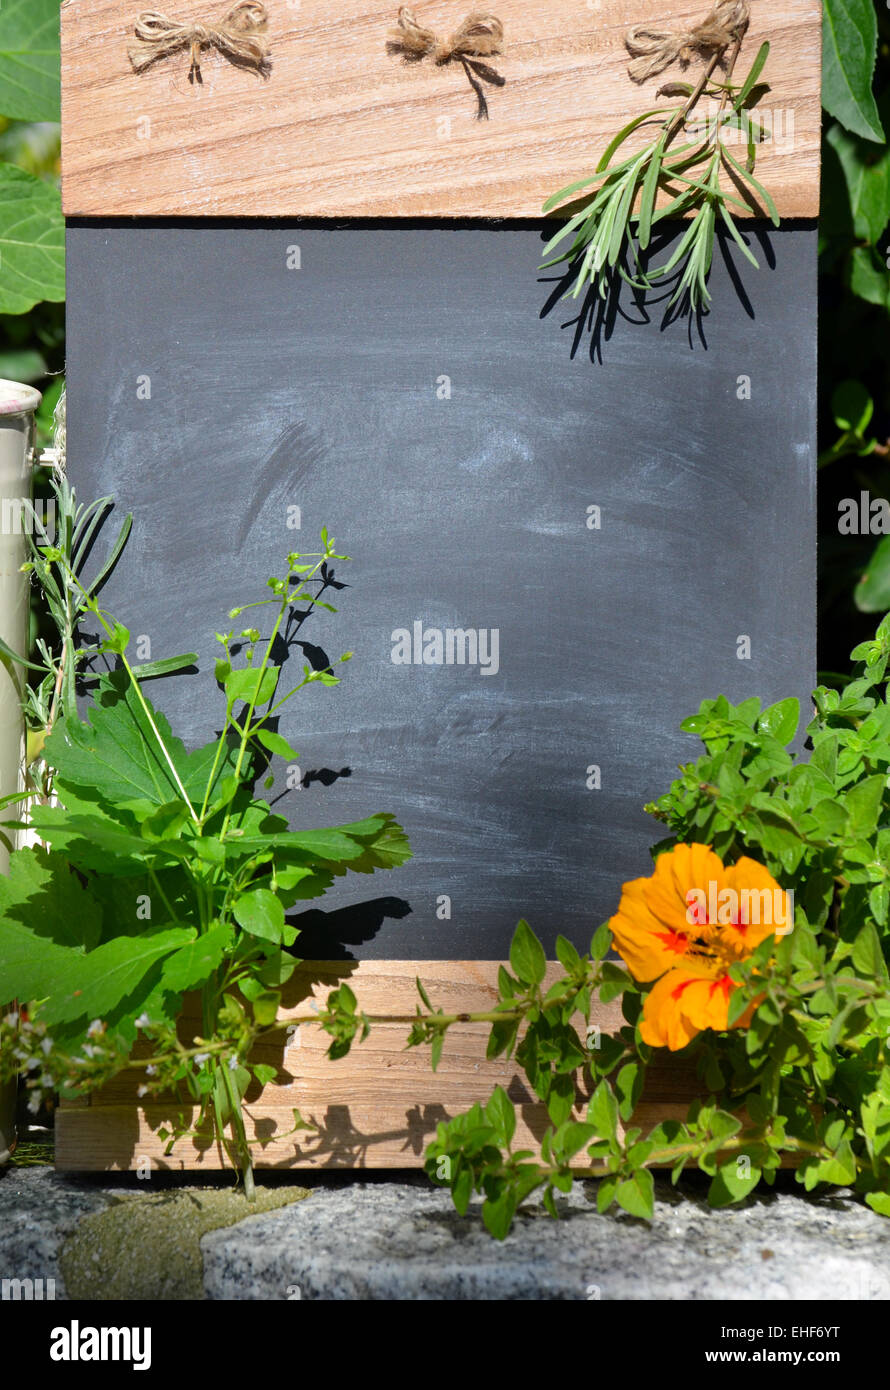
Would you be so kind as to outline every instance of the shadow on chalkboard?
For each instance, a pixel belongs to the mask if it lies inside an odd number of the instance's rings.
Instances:
[[[413,912],[410,904],[403,899],[389,895],[335,910],[309,909],[292,916],[288,920],[300,933],[292,950],[301,960],[316,961],[349,961],[357,959],[348,947],[362,945],[374,938],[387,919],[401,920]]]
[[[652,311],[660,307],[659,330],[663,332],[678,321],[686,321],[690,348],[697,343],[706,351],[708,346],[705,330],[705,311],[692,309],[687,295],[672,303],[679,271],[656,291],[647,291],[632,282],[633,268],[626,258],[620,269],[616,269],[607,283],[604,297],[591,288],[571,302],[581,307],[561,326],[574,329],[570,355],[574,359],[588,337],[591,362],[602,364],[604,360],[603,346],[612,336],[618,318],[638,327],[652,324],[658,315]],[[728,280],[743,311],[752,320],[755,312],[727,234],[718,228],[715,237],[715,249],[719,252]],[[571,295],[581,260],[576,257],[559,275],[540,276],[540,283],[553,285],[540,313],[541,320],[546,318]],[[657,263],[666,257],[670,244],[683,231],[673,226],[654,238],[647,251],[640,255],[640,266],[645,270],[653,260]],[[761,263],[773,270],[776,259],[769,233],[761,228],[745,228],[748,239],[756,239],[761,255]],[[549,240],[550,230],[542,232],[542,240]]]

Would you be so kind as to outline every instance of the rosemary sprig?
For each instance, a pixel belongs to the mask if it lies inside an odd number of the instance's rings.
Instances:
[[[757,145],[770,133],[749,115],[748,108],[763,91],[757,85],[771,46],[764,41],[743,83],[734,87],[732,77],[741,43],[741,35],[733,45],[722,82],[713,77],[721,55],[715,53],[697,84],[668,82],[657,95],[686,97],[681,106],[652,108],[627,123],[605,149],[594,174],[555,193],[543,206],[546,214],[596,184],[582,206],[547,244],[545,257],[569,239],[568,247],[544,262],[542,270],[567,261],[575,276],[567,295],[576,298],[589,288],[605,299],[617,274],[636,288],[651,291],[673,274],[677,279],[669,307],[684,299],[693,313],[705,310],[711,298],[707,286],[717,225],[722,223],[746,257],[757,269],[759,264],[737,228],[733,207],[748,212],[760,201],[777,227],[780,221],[773,199],[754,175]],[[690,215],[688,227],[665,262],[649,269],[640,255],[648,248],[655,226],[666,218]],[[614,162],[625,143],[640,127],[655,121],[659,132],[646,146]],[[744,132],[747,155],[742,163],[728,149],[730,131]],[[694,113],[702,98],[714,98],[719,104],[715,114],[696,118]],[[659,190],[672,195],[666,205],[656,208]],[[636,268],[632,275],[625,268],[629,250]],[[723,174],[736,192],[724,187]]]

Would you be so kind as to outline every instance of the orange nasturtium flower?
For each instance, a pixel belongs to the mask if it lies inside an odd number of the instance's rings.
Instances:
[[[640,1029],[644,1042],[678,1051],[703,1029],[727,1030],[729,998],[738,986],[729,976],[730,965],[749,956],[760,942],[777,931],[783,936],[793,926],[791,895],[782,890],[763,865],[747,857],[728,868],[707,844],[679,844],[658,857],[652,876],[625,883],[618,911],[610,922],[614,943],[636,981],[658,981],[646,995]],[[734,1026],[749,1023],[752,1008]]]

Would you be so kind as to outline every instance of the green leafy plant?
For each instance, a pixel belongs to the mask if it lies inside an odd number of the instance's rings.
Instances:
[[[867,637],[870,621],[861,614],[881,613],[890,605],[890,548],[885,537],[875,548],[857,535],[838,535],[838,503],[863,490],[879,497],[890,497],[890,477],[885,446],[890,430],[890,401],[880,344],[886,335],[890,308],[890,157],[885,134],[890,105],[890,16],[885,5],[866,0],[827,0],[823,7],[823,129],[821,206],[819,223],[821,434],[820,464],[834,465],[820,476],[820,664],[833,670],[842,665],[851,633]]]
[[[729,52],[722,80],[715,75],[722,53],[714,53],[698,83],[669,82],[657,94],[684,99],[678,104],[650,109],[626,124],[607,146],[593,175],[559,191],[544,204],[544,212],[552,212],[594,183],[598,185],[546,246],[546,255],[568,239],[568,247],[544,263],[544,269],[566,261],[574,280],[573,298],[590,289],[604,299],[619,276],[635,288],[648,292],[673,275],[677,281],[669,305],[684,302],[696,313],[706,307],[710,298],[707,285],[718,224],[724,226],[746,259],[756,267],[758,263],[738,228],[733,208],[749,213],[762,205],[776,226],[779,220],[773,199],[754,176],[757,145],[770,134],[749,112],[768,88],[757,83],[769,55],[769,43],[762,44],[746,77],[738,86],[731,81],[743,39],[740,34]],[[688,225],[665,261],[653,267],[644,262],[654,231],[665,219],[689,216]],[[622,148],[645,127],[656,127],[645,144],[628,155]],[[714,114],[696,115],[702,97],[716,102]],[[740,160],[729,146],[743,142],[746,156]],[[660,193],[668,193],[669,199],[658,207]],[[634,269],[625,268],[630,255]]]
[[[834,391],[831,404],[834,423],[839,433],[835,443],[819,455],[819,468],[825,467],[845,458],[867,459],[873,457],[885,466],[883,473],[874,473],[871,480],[865,475],[853,478],[857,489],[868,492],[867,482],[872,481],[872,486],[886,495],[889,478],[886,466],[890,451],[890,439],[881,441],[869,433],[874,411],[874,401],[860,381],[844,380]],[[884,612],[890,605],[890,536],[886,536],[876,545],[854,590],[854,601],[860,611],[869,613]]]
[[[197,1122],[177,1123],[165,1135],[171,1144],[187,1133],[215,1135],[253,1193],[252,1148],[241,1108],[249,1085],[269,1082],[277,1071],[251,1057],[255,1040],[275,1030],[282,988],[299,963],[292,949],[299,933],[287,910],[325,893],[337,876],[397,867],[411,855],[403,830],[388,813],[328,829],[293,831],[253,789],[274,756],[298,756],[276,725],[293,696],[313,685],[337,686],[335,670],[305,667],[297,684],[285,689],[286,669],[275,658],[311,611],[334,610],[326,596],[334,583],[333,566],[347,560],[324,529],[319,553],[288,555],[286,573],[268,579],[269,596],[233,609],[228,617],[251,624],[216,635],[222,651],[214,671],[225,700],[220,736],[189,753],[145,694],[145,683],[195,661],[194,653],[143,665],[131,663],[129,631],[100,605],[98,580],[87,586],[79,576],[79,560],[101,519],[104,502],[79,511],[67,492],[68,505],[57,544],[37,543],[36,572],[60,621],[62,652],[44,651],[45,674],[31,699],[51,727],[41,752],[47,770],[41,787],[53,797],[35,800],[21,825],[42,842],[13,853],[8,877],[0,880],[0,1004],[29,1001],[24,1012],[12,1008],[0,1026],[0,1076],[24,1072],[32,1110],[58,1087],[63,1094],[83,1094],[129,1065],[143,1072],[142,1096],[178,1094],[198,1107]],[[85,719],[75,708],[72,685],[83,657],[63,650],[79,620],[95,621],[100,634],[85,654],[114,666],[94,678]],[[187,991],[199,991],[202,1011],[200,1036],[183,1040],[177,1027]],[[316,1021],[340,1038],[350,993],[344,985]],[[108,561],[112,564],[126,537],[126,525]],[[141,1037],[142,1056],[131,1055]]]
[[[822,103],[827,112],[838,119],[846,129],[869,140],[883,141],[884,133],[872,90],[872,84],[877,44],[877,19],[874,5],[868,0],[823,0]]]
[[[15,164],[0,162],[0,254],[3,268],[0,277],[0,314],[22,314],[41,301],[64,300],[64,227],[58,189]],[[59,0],[6,0],[0,9],[0,113],[8,120],[23,122],[59,122]]]
[[[890,614],[872,639],[855,650],[858,670],[843,692],[817,688],[807,758],[788,750],[797,732],[799,710],[796,698],[763,709],[756,698],[734,706],[724,697],[708,701],[682,727],[702,740],[705,750],[648,809],[671,833],[652,850],[655,860],[685,844],[708,844],[726,865],[753,859],[794,895],[793,929],[768,935],[728,968],[728,1030],[704,1029],[678,1053],[696,1068],[700,1093],[683,1121],[666,1120],[645,1135],[632,1121],[656,1050],[640,1032],[651,990],[607,955],[613,935],[608,922],[598,929],[586,956],[560,936],[556,951],[564,973],[547,987],[545,951],[526,922],[520,922],[499,981],[499,1003],[485,1018],[491,1023],[488,1057],[513,1056],[549,1116],[538,1150],[513,1148],[516,1108],[500,1086],[488,1102],[441,1124],[425,1159],[430,1178],[450,1188],[456,1208],[465,1213],[474,1192],[483,1195],[482,1217],[494,1236],[504,1237],[519,1203],[538,1189],[550,1214],[557,1215],[556,1197],[578,1177],[598,1177],[598,1209],[616,1204],[637,1217],[653,1217],[653,1168],[668,1167],[675,1183],[690,1164],[710,1175],[709,1201],[718,1206],[738,1202],[762,1180],[771,1184],[784,1158],[794,1158],[797,1179],[808,1191],[820,1184],[852,1185],[876,1211],[890,1216],[890,976],[890,706],[887,699]],[[434,1066],[449,1029],[468,1017],[437,1011],[419,980],[420,1003],[408,1045],[432,1044]],[[625,1024],[610,1033],[591,1024],[593,1005],[621,998]]]

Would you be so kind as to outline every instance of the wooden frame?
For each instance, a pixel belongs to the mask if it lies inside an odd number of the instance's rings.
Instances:
[[[321,1030],[303,1024],[286,1048],[288,1016],[303,1014],[342,979],[348,979],[364,1012],[414,1014],[418,1001],[415,978],[422,979],[434,1005],[447,1011],[483,1012],[497,1000],[497,962],[402,961],[386,963],[323,963],[299,968],[288,987],[281,1017],[283,1036],[280,1045],[261,1048],[256,1059],[283,1067],[281,1084],[268,1085],[260,1096],[248,1094],[249,1134],[269,1141],[254,1151],[257,1168],[418,1168],[439,1121],[489,1099],[494,1085],[501,1084],[518,1106],[515,1147],[536,1147],[547,1121],[545,1108],[532,1098],[520,1067],[503,1059],[485,1060],[488,1024],[457,1024],[449,1031],[439,1068],[432,1072],[428,1047],[404,1050],[408,1029],[404,1024],[376,1024],[365,1044],[355,1044],[347,1058],[331,1063],[325,1054],[330,1038]],[[169,1157],[157,1132],[171,1118],[173,1107],[155,1103],[142,1108],[137,1100],[138,1073],[123,1073],[92,1100],[63,1104],[56,1118],[56,1167],[73,1171],[132,1170],[148,1159],[153,1169],[210,1171],[224,1167],[224,1157],[214,1148],[198,1148],[191,1139],[180,1140]],[[694,1074],[686,1060],[664,1058],[651,1066],[647,1091],[633,1120],[647,1129],[664,1118],[683,1118],[696,1091]],[[620,1003],[595,1006],[591,1022],[606,1031],[621,1025]],[[304,1131],[289,1135],[295,1107],[319,1125],[319,1133]],[[548,983],[564,974],[558,962],[548,966]]]

